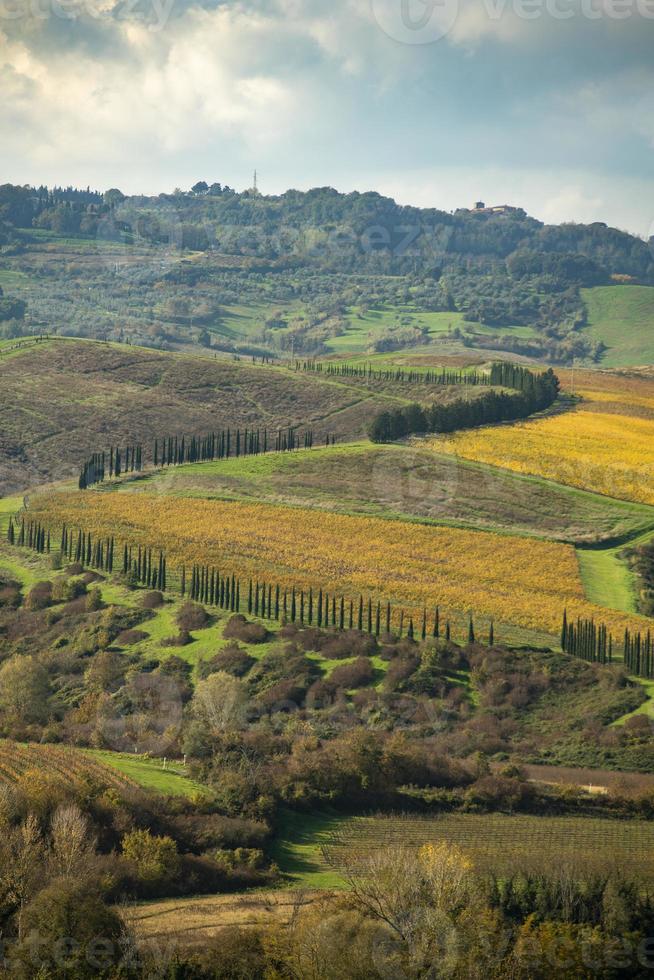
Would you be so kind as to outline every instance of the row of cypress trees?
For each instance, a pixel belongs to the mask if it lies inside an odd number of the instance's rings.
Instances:
[[[624,639],[624,656],[625,664],[632,674],[648,679],[654,679],[654,649],[650,630],[644,636],[640,633],[631,633],[627,628]]]
[[[593,663],[609,664],[613,663],[613,654],[614,644],[612,635],[608,633],[607,627],[603,624],[596,624],[593,619],[584,619],[578,618],[575,622],[569,621],[566,610],[564,610],[561,631],[561,647],[564,652]]]
[[[85,489],[97,483],[105,481],[107,471],[110,477],[118,477],[123,473],[141,472],[143,465],[143,453],[141,445],[127,446],[124,450],[116,447],[111,447],[109,453],[94,453],[88,460],[83,463],[80,473],[78,485],[80,489]]]
[[[288,428],[269,432],[267,429],[226,429],[201,436],[166,436],[155,440],[153,451],[153,462],[155,467],[161,467],[235,457],[264,454],[273,451],[277,452],[311,448],[314,442],[313,429],[301,431],[289,426]]]
[[[560,382],[554,371],[550,368],[542,372],[535,372],[523,366],[507,362],[495,362],[491,365],[490,374],[490,384],[494,386],[506,387],[526,394],[534,404],[540,408],[546,408],[555,401],[560,389]]]
[[[488,391],[473,399],[458,399],[448,404],[436,403],[426,407],[416,403],[381,412],[371,422],[368,432],[371,441],[378,443],[390,442],[411,434],[452,432],[457,430],[525,418],[553,403],[557,396],[559,388],[558,380],[551,370],[537,375],[521,367],[517,372],[503,370],[504,366],[500,364],[496,375],[523,385],[520,389],[513,391]]]
[[[170,435],[155,439],[152,455],[154,468],[273,452],[284,452],[312,448],[314,444],[314,434],[312,429],[300,430],[290,426],[284,429],[269,431],[265,429],[227,429],[201,436]],[[141,472],[144,464],[143,447],[139,444],[121,449],[112,447],[109,453],[94,453],[81,467],[78,484],[80,489],[85,489],[105,480],[108,472],[109,477],[118,477],[123,473]],[[325,438],[325,446],[334,445],[337,437],[329,432]]]
[[[359,596],[358,601],[311,588],[307,591],[293,587],[283,587],[279,583],[261,582],[249,579],[246,610],[248,614],[273,621],[283,621],[321,628],[354,629],[380,637],[382,632],[391,633],[394,621],[398,624],[398,635],[423,640],[429,637],[451,639],[452,628],[449,620],[442,621],[439,608],[435,608],[432,619],[425,608],[418,626],[401,608],[398,613],[388,601],[384,604]],[[193,565],[189,576],[182,567],[180,589],[182,596],[188,594],[192,600],[236,612],[241,612],[241,581],[233,575],[222,575],[217,569],[206,566]],[[477,642],[473,616],[469,619],[467,637],[468,643]],[[491,646],[495,643],[494,625],[491,620],[487,642]]]
[[[497,383],[490,380],[489,374],[476,371],[454,371],[445,369],[420,371],[400,368],[386,369],[373,368],[372,364],[358,365],[334,362],[321,362],[309,359],[295,362],[295,371],[321,373],[329,376],[358,378],[374,381],[420,383],[439,385],[459,385],[484,386]]]
[[[90,532],[85,532],[79,529],[75,532],[64,524],[61,533],[60,547],[61,555],[69,560],[104,571],[112,572],[114,567],[114,558],[115,542],[113,536],[101,539],[93,537]]]
[[[10,545],[20,547],[27,547],[38,552],[43,554],[51,552],[51,544],[50,531],[42,526],[39,522],[30,522],[26,523],[22,517],[19,529],[17,531],[12,517],[10,517],[7,532],[7,540]]]
[[[609,664],[614,662],[614,640],[604,624],[596,624],[594,620],[578,619],[574,622],[570,622],[564,610],[561,634],[561,646],[563,651],[590,662]],[[624,665],[631,674],[647,679],[654,679],[654,641],[650,630],[645,634],[625,629],[623,644],[623,655]]]

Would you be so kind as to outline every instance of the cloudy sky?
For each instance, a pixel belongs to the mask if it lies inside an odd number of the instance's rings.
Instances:
[[[264,193],[329,184],[343,191],[376,189],[406,203],[453,209],[478,199],[520,205],[544,221],[602,220],[645,236],[654,233],[654,0],[224,0],[0,0],[0,182],[117,186],[127,192],[152,193],[190,185],[200,178],[246,188],[256,166]]]

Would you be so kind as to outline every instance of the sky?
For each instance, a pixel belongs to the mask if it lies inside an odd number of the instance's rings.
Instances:
[[[189,187],[198,180],[218,181],[241,190],[250,186],[255,167],[263,193],[330,185],[342,191],[377,190],[403,203],[453,210],[480,201],[518,205],[545,222],[600,220],[646,237],[654,234],[654,0],[226,0],[0,0],[0,182],[118,187],[126,193],[154,193]]]

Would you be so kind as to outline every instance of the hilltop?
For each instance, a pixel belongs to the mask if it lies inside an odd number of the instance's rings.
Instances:
[[[328,187],[267,197],[200,182],[191,191],[128,198],[115,189],[104,194],[66,189],[0,186],[0,337],[40,331],[131,342],[162,349],[196,346],[229,353],[271,355],[379,352],[436,347],[439,354],[476,348],[565,363],[573,356],[597,362],[617,341],[613,321],[598,324],[591,292],[602,289],[627,298],[636,285],[648,299],[654,282],[654,259],[648,243],[602,223],[546,225],[517,208],[496,213],[465,208],[452,212],[402,206],[374,192],[342,194]],[[632,322],[636,340],[651,332],[651,314],[640,312]],[[638,342],[620,362],[611,351],[611,363],[642,363]]]

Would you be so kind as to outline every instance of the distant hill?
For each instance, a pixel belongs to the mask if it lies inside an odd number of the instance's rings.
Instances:
[[[566,362],[573,356],[598,361],[603,354],[602,337],[583,329],[588,313],[580,290],[625,281],[654,286],[654,254],[646,242],[602,223],[546,225],[517,208],[506,211],[460,209],[455,212],[401,206],[375,192],[342,194],[329,187],[267,196],[199,182],[192,191],[148,197],[57,188],[0,186],[0,287],[5,287],[5,311],[13,310],[15,299],[28,303],[25,321],[0,321],[0,335],[18,335],[38,329],[114,340],[127,336],[141,344],[167,349],[190,343],[241,353],[348,353],[334,342],[371,309],[384,311],[384,332],[362,338],[365,351],[409,349],[430,341],[420,314],[453,314],[459,344]]]

